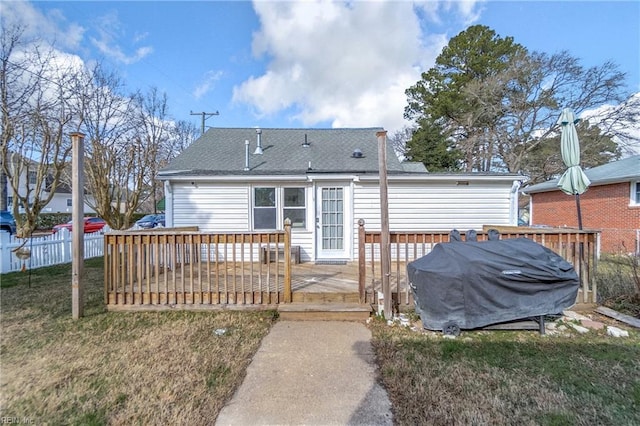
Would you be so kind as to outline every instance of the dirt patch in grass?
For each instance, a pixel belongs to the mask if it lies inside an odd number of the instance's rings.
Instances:
[[[32,420],[34,424],[155,424],[178,423],[213,424],[220,410],[244,378],[246,368],[262,339],[268,332],[274,319],[274,312],[183,312],[122,313],[106,312],[103,303],[101,262],[87,262],[85,317],[77,321],[71,319],[70,268],[58,267],[48,273],[45,269],[33,271],[29,289],[26,273],[2,275],[0,354],[1,358],[0,397],[1,416]]]
[[[419,332],[374,321],[371,325],[374,347],[383,383],[392,402],[395,422],[399,424],[445,424],[452,425],[485,424],[551,425],[568,424],[640,424],[640,338],[635,331],[628,339],[615,339],[596,332],[583,337],[573,333],[563,336],[542,336],[532,331],[481,331],[465,332],[455,340],[443,339],[440,333]]]

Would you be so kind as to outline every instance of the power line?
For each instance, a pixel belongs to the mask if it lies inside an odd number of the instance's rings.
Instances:
[[[205,112],[195,113],[191,111],[190,112],[191,115],[202,115],[201,130],[203,136],[205,132],[205,120],[210,117],[219,115],[218,111],[211,113]]]

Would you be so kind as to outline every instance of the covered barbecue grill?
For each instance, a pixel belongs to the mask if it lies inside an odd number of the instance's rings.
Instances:
[[[475,241],[458,241],[436,244],[430,253],[408,264],[407,271],[417,310],[425,329],[441,330],[448,334],[454,334],[461,329],[474,329],[505,322],[527,319],[560,313],[575,303],[580,282],[573,266],[551,250],[529,239],[518,238],[505,240]]]

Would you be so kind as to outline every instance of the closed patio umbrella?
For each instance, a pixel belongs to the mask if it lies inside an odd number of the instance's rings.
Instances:
[[[579,141],[575,125],[579,120],[575,118],[573,111],[568,108],[564,108],[557,123],[561,125],[561,151],[562,157],[567,169],[560,178],[557,185],[564,193],[576,196],[576,203],[579,229],[582,229],[582,221],[580,205],[580,194],[584,193],[591,182],[580,167],[580,148]]]

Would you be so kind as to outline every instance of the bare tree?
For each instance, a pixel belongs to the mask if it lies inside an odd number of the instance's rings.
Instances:
[[[167,118],[166,112],[163,114],[156,113],[156,118],[153,125],[156,129],[156,135],[160,134],[160,128],[164,129],[162,132],[162,137],[154,139],[156,143],[152,143],[152,138],[148,138],[149,145],[147,149],[147,154],[151,163],[146,177],[147,182],[144,196],[140,206],[141,211],[157,213],[160,202],[164,196],[164,188],[156,178],[157,173],[194,141],[198,137],[200,133],[198,129],[193,123],[185,121],[173,121]],[[152,119],[153,114],[150,114],[147,119]],[[158,117],[164,117],[161,121]]]
[[[599,127],[603,134],[608,136],[616,142],[621,152],[632,155],[640,152],[640,93],[635,93],[623,102],[617,105],[608,105],[589,112],[585,117],[585,121],[590,123]]]
[[[620,72],[615,64],[609,62],[588,69],[581,66],[578,59],[563,51],[554,55],[532,54],[530,58],[531,67],[522,66],[512,72],[516,75],[523,70],[528,71],[529,78],[517,77],[519,85],[508,94],[509,108],[496,132],[497,152],[510,171],[519,172],[526,172],[529,154],[542,141],[559,134],[559,128],[556,122],[562,109],[566,107],[571,108],[578,116],[587,109],[593,109],[608,102],[623,103],[627,95],[624,91],[624,74]],[[585,143],[590,137],[592,142],[598,141],[601,135],[610,139],[615,136],[613,132],[597,133],[597,138],[591,138],[590,126],[581,126],[579,136]],[[615,147],[609,147],[605,156],[600,161],[599,165],[618,155]],[[588,124],[598,126],[602,120],[593,120]],[[623,114],[618,111],[617,118],[622,120]],[[582,149],[586,149],[587,145],[583,142]]]
[[[143,141],[147,158],[146,163],[144,181],[145,192],[148,196],[153,212],[156,213],[158,200],[162,197],[163,189],[156,178],[159,169],[166,164],[168,141],[170,137],[170,123],[168,119],[167,93],[160,93],[156,87],[152,87],[145,94],[137,93],[134,98],[136,100],[139,125],[137,126],[138,138]],[[142,198],[141,202],[146,201]]]
[[[77,103],[77,113],[81,121],[81,129],[87,136],[87,143],[85,147],[85,173],[86,191],[85,202],[95,210],[113,230],[127,228],[132,222],[132,217],[139,205],[145,182],[145,169],[148,165],[148,157],[145,151],[144,141],[134,129],[137,123],[136,106],[133,98],[123,95],[124,86],[119,76],[112,72],[107,71],[99,64],[86,71],[76,83]]]
[[[167,147],[164,149],[167,155],[166,160],[167,162],[174,158],[190,145],[200,134],[200,132],[196,126],[191,122],[181,120],[174,123],[170,130],[170,136]]]
[[[71,120],[68,91],[66,84],[70,76],[74,74],[74,68],[59,66],[55,50],[23,39],[24,28],[17,25],[2,27],[0,38],[0,96],[2,120],[2,131],[0,151],[3,179],[11,190],[13,212],[18,226],[18,236],[26,237],[35,230],[38,215],[53,197],[70,154],[70,144],[64,133]],[[5,194],[3,202],[5,207],[7,203]],[[23,214],[18,214],[22,206]]]
[[[407,151],[407,144],[411,139],[415,130],[416,129],[408,126],[404,126],[403,128],[393,133],[389,138],[389,142],[393,149],[396,154],[400,157],[405,158]]]

